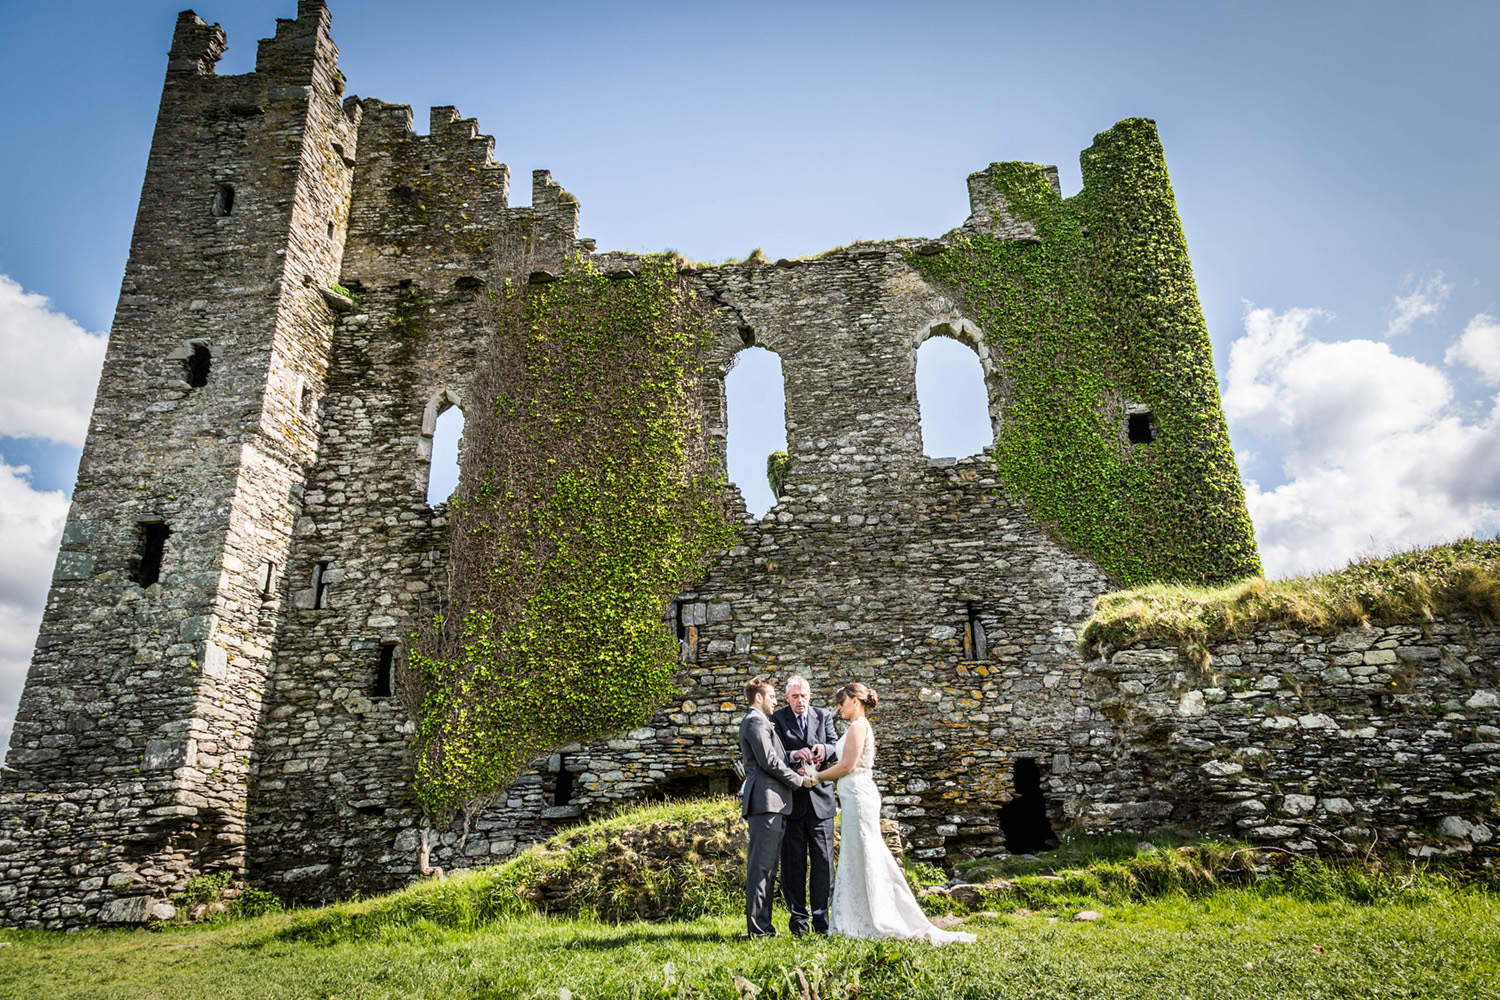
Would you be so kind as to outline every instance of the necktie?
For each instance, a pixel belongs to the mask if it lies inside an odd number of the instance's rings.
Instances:
[[[798,716],[800,729],[802,740],[805,744],[807,741],[807,722],[806,715],[804,714]]]

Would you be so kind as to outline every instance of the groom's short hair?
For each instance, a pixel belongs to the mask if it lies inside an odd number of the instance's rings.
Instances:
[[[757,676],[749,681],[745,687],[745,700],[747,704],[752,704],[760,694],[774,692],[774,685],[763,677]]]

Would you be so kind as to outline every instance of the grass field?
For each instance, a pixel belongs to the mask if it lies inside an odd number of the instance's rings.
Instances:
[[[1243,888],[1100,907],[1097,923],[1072,923],[1073,906],[968,918],[980,941],[972,946],[883,945],[839,939],[739,941],[742,919],[728,915],[681,922],[607,924],[587,919],[525,915],[500,918],[476,929],[456,929],[421,920],[360,933],[309,937],[303,928],[313,912],[279,914],[213,926],[146,931],[0,932],[0,996],[20,998],[190,998],[194,1000],[336,998],[553,998],[742,997],[758,987],[761,1000],[788,997],[1020,998],[1318,998],[1389,997],[1500,998],[1500,899],[1483,891],[1439,888],[1384,902],[1315,901]]]
[[[965,869],[969,882],[988,882],[976,900],[933,895],[923,904],[979,935],[977,944],[945,946],[824,939],[742,941],[743,825],[733,804],[721,798],[650,805],[569,829],[506,864],[422,882],[397,892],[318,908],[136,930],[57,932],[0,929],[0,997],[30,1000],[382,1000],[455,998],[785,1000],[1024,998],[1267,1000],[1421,997],[1500,1000],[1500,893],[1489,870],[1461,871],[1372,856],[1336,862],[1296,857],[1221,841],[1139,843],[1132,837],[1065,837],[1062,847],[1043,856],[987,860]],[[908,875],[918,888],[942,881],[942,872],[913,864]],[[206,876],[196,891],[217,893],[224,882]],[[1093,923],[1071,919],[1086,908],[1101,914]],[[675,919],[626,919],[642,913]]]

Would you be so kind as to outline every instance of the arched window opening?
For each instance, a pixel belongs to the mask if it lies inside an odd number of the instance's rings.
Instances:
[[[1019,758],[1013,764],[1013,797],[999,811],[999,822],[1007,850],[1012,854],[1031,854],[1056,847],[1058,841],[1047,814],[1047,803],[1043,792],[1041,771],[1036,760],[1031,758]]]
[[[429,506],[436,506],[447,501],[452,495],[458,484],[460,447],[464,426],[464,418],[461,408],[450,403],[438,413],[431,434],[431,454],[426,498]]]
[[[728,419],[727,455],[728,477],[741,491],[748,511],[759,518],[778,503],[769,480],[773,471],[780,486],[784,481],[788,463],[780,459],[768,463],[770,456],[787,451],[784,380],[780,358],[774,352],[758,347],[747,347],[737,354],[725,379],[725,390]]]
[[[197,388],[202,387],[207,384],[212,363],[212,356],[209,347],[202,343],[192,343],[191,348],[191,354],[182,361],[184,372],[184,377],[190,387]]]
[[[917,353],[916,384],[924,455],[932,458],[973,456],[994,444],[994,435],[983,368],[973,348],[947,336],[933,336],[922,343]]]
[[[212,214],[216,217],[227,217],[232,213],[235,197],[234,187],[227,185],[222,185],[217,190],[213,201]]]

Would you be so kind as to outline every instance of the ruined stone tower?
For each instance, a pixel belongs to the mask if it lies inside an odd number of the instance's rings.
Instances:
[[[420,618],[444,608],[449,511],[425,503],[434,421],[446,407],[466,405],[478,362],[499,335],[491,292],[544,285],[567,267],[595,267],[629,279],[633,259],[578,239],[579,202],[536,170],[529,207],[509,207],[509,168],[493,160],[494,142],[452,107],[433,108],[427,135],[414,133],[410,107],[348,97],[322,0],[301,0],[243,76],[214,73],[226,37],[189,11],[178,18],[130,256],[62,548],[0,788],[0,910],[6,922],[53,925],[140,918],[195,871],[229,868],[287,897],[310,901],[398,886],[415,874],[419,810],[410,791],[413,720],[391,689],[391,671]],[[663,615],[682,640],[681,695],[640,729],[558,749],[476,818],[467,840],[445,832],[433,860],[448,867],[502,859],[567,822],[621,801],[727,789],[741,686],[750,675],[808,675],[821,699],[836,681],[860,678],[881,689],[885,799],[917,854],[939,860],[1000,851],[1023,797],[1045,825],[1139,829],[1179,820],[1212,827],[1224,809],[1176,806],[1150,787],[1163,714],[1104,713],[1118,678],[1089,672],[1071,642],[1097,595],[1124,579],[1230,579],[1258,568],[1215,388],[1208,345],[1154,126],[1136,118],[1100,135],[1084,156],[1085,192],[1063,200],[1052,169],[999,163],[970,177],[971,218],[940,238],[861,243],[804,260],[679,267],[714,317],[704,433],[723,454],[723,373],[749,343],[777,351],[784,366],[791,467],[767,517],[740,516],[737,539]],[[933,335],[968,344],[983,364],[997,438],[993,452],[952,463],[923,457],[913,379],[917,347]]]

